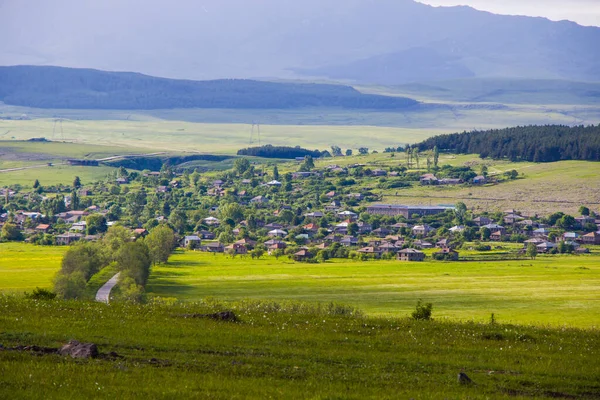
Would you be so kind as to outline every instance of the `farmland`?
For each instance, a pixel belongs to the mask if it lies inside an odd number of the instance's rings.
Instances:
[[[52,279],[60,267],[61,260],[66,248],[62,247],[34,246],[21,243],[0,243],[0,291],[4,293],[22,293],[39,287],[48,289],[52,288]]]

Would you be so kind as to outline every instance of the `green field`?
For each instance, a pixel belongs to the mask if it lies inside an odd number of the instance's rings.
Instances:
[[[0,243],[0,291],[5,293],[30,291],[38,287],[52,289],[52,278],[60,268],[62,257],[66,249],[65,247],[45,246],[36,246],[20,243]]]
[[[230,300],[238,300],[247,298],[279,301],[286,299],[314,302],[338,302],[358,307],[370,315],[407,316],[419,298],[434,303],[436,317],[457,320],[486,321],[493,312],[500,321],[523,324],[544,324],[586,327],[600,327],[600,299],[597,294],[600,287],[600,255],[574,257],[540,257],[536,260],[493,262],[445,263],[436,262],[410,263],[391,261],[358,262],[343,260],[318,264],[304,264],[281,259],[268,258],[256,261],[194,252],[180,252],[172,256],[168,265],[154,267],[147,289],[152,296],[171,297],[187,300],[198,300],[208,297]]]
[[[302,304],[255,302],[231,304],[205,303],[167,306],[158,304],[143,305],[50,301],[32,301],[0,296],[0,374],[0,398],[54,399],[77,398],[114,399],[172,399],[176,398],[253,399],[277,398],[286,399],[394,399],[398,398],[427,399],[450,398],[488,399],[492,398],[533,399],[568,398],[595,399],[600,391],[600,337],[597,330],[535,328],[500,324],[461,324],[446,322],[388,318],[375,319],[350,316],[340,307],[312,307]],[[93,360],[75,360],[57,355],[41,355],[33,351],[10,350],[16,346],[36,345],[57,348],[71,339],[98,344],[100,352],[109,356]],[[209,319],[183,317],[195,314],[226,310],[232,309],[242,321],[237,323],[213,321]],[[463,370],[476,385],[459,385],[456,375]]]

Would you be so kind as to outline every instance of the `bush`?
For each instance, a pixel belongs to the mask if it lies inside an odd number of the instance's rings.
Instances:
[[[489,245],[480,244],[475,247],[475,250],[480,251],[491,251],[491,246]]]
[[[28,299],[37,300],[52,300],[56,298],[57,294],[49,290],[36,287],[36,289],[31,293],[25,293],[25,297]]]
[[[416,306],[416,308],[411,315],[413,319],[418,320],[431,320],[432,310],[433,306],[432,303],[423,304],[421,300],[419,300]]]

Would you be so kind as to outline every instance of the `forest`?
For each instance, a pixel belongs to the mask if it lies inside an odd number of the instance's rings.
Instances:
[[[163,109],[186,108],[261,109],[285,109],[309,107],[335,107],[355,109],[395,110],[417,105],[417,101],[407,98],[363,94],[349,86],[322,84],[281,83],[236,79],[204,81],[177,80],[147,76],[142,74],[56,67],[26,66],[0,67],[0,100],[7,104],[40,108],[77,109]]]
[[[238,151],[236,155],[245,156],[252,156],[268,158],[272,158],[291,159],[301,157],[310,156],[317,159],[323,155],[318,149],[313,151],[297,146],[298,147],[280,146],[265,145],[263,146],[246,148]]]
[[[600,125],[581,126],[547,125],[545,126],[520,126],[511,128],[482,131],[475,131],[434,136],[416,145],[420,151],[433,150],[436,146],[441,151],[462,154],[479,154],[483,159],[488,157],[496,159],[508,158],[513,161],[548,162],[568,160],[600,161]]]

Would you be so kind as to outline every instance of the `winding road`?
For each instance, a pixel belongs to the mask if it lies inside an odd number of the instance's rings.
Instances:
[[[110,297],[110,293],[113,288],[118,282],[119,276],[120,276],[120,272],[115,275],[105,284],[99,289],[96,295],[96,301],[101,302],[108,304],[109,302]]]

